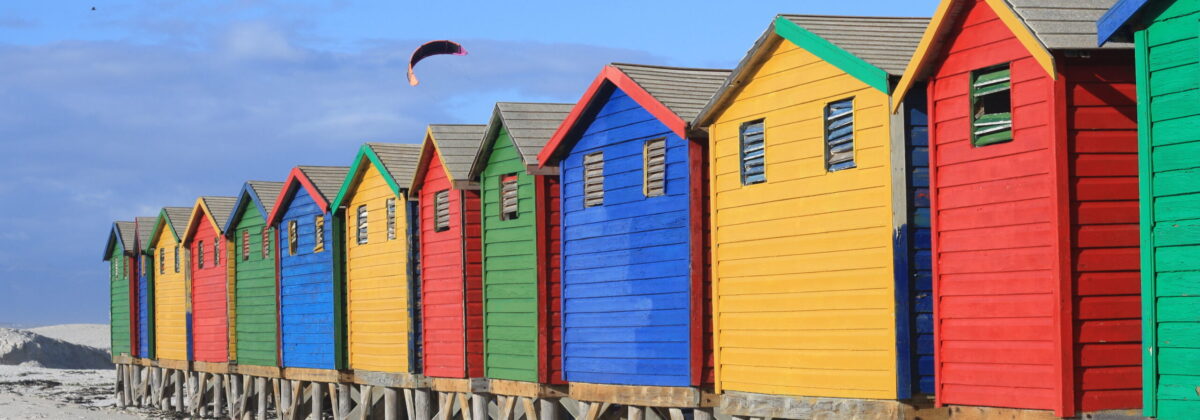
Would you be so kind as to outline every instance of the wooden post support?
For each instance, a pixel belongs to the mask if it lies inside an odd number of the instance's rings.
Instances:
[[[174,411],[178,412],[182,412],[185,410],[184,405],[184,391],[183,387],[184,383],[184,373],[180,370],[176,369],[174,373]]]
[[[453,418],[454,394],[449,392],[438,392],[439,407],[439,411],[437,415],[439,420],[452,420]]]
[[[266,378],[256,378],[255,388],[256,398],[257,419],[262,420],[266,420],[267,412],[267,401]]]
[[[499,414],[498,420],[513,420],[516,398],[518,397],[508,396],[498,396],[497,402]]]
[[[370,385],[362,385],[360,389],[360,398],[358,406],[360,415],[359,420],[367,420],[374,406],[372,393],[373,387]]]
[[[644,411],[643,407],[634,406],[630,405],[632,406],[628,406],[628,420],[645,420]]]
[[[559,412],[560,413],[559,405],[557,399],[542,398],[537,400],[539,406],[537,411],[540,420],[560,420]]]
[[[405,402],[406,416],[407,414],[406,420],[417,420],[417,416],[414,392],[414,389],[407,389],[402,390]]]
[[[223,412],[224,396],[223,375],[213,375],[212,385],[213,383],[213,405],[211,413],[213,417],[219,418],[222,417]]]
[[[343,420],[348,418],[350,414],[352,403],[352,395],[349,384],[336,384],[337,394],[337,409],[340,413],[340,416],[336,416],[334,417]],[[331,383],[330,387],[331,391],[334,387]],[[332,393],[331,395],[331,404],[333,400]]]
[[[311,418],[314,420],[321,420],[323,409],[323,390],[320,383],[314,382],[311,385],[311,401],[312,409]]]
[[[420,389],[414,390],[415,410],[416,412],[413,420],[431,420],[433,416],[435,407],[433,407],[432,395],[432,391],[428,389]]]
[[[714,420],[714,414],[712,408],[694,408],[693,411],[693,420]]]
[[[534,404],[534,399],[526,397],[521,397],[521,401],[525,412],[526,420],[539,420],[538,411]]]
[[[282,402],[281,380],[278,378],[270,378],[270,386],[273,392],[272,399],[276,414],[276,417],[282,417],[281,411],[285,405]]]
[[[398,391],[394,388],[387,387],[383,389],[384,401],[384,420],[398,420],[398,409],[397,405],[398,399]]]
[[[489,420],[488,405],[488,394],[473,393],[471,396],[471,420]]]

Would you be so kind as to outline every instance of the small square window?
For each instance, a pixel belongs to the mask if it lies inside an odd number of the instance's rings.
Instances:
[[[764,119],[742,123],[739,131],[740,149],[740,171],[743,185],[750,185],[766,182],[765,169],[765,134]]]
[[[297,232],[298,230],[297,221],[293,220],[288,222],[288,246],[289,256],[293,256],[296,255],[298,243]]]
[[[325,249],[324,239],[325,241],[324,219],[324,215],[316,215],[314,218],[314,248],[313,252],[316,253],[323,252]]]
[[[519,191],[518,178],[517,174],[513,173],[500,176],[499,181],[499,194],[500,220],[510,220],[517,219],[519,214],[519,198],[518,193]]]
[[[205,252],[204,251],[204,241],[200,240],[196,249],[197,268],[201,269],[205,268],[204,259]]]
[[[396,239],[396,199],[392,197],[386,200],[386,215],[387,219],[386,223],[387,227],[387,240],[392,240]]]
[[[436,192],[435,197],[435,231],[440,232],[449,230],[450,226],[450,212],[449,191],[447,190]]]
[[[1013,141],[1013,129],[1011,86],[1011,73],[1009,65],[1005,64],[976,71],[972,73],[971,83],[972,129],[971,139],[974,146],[979,147]]]
[[[825,126],[825,147],[826,169],[831,172],[855,167],[854,152],[854,105],[853,98],[830,103],[826,106],[824,118]]]
[[[666,141],[662,138],[645,141],[643,148],[643,192],[646,197],[652,197],[665,195],[666,177]]]
[[[584,201],[584,207],[594,207],[603,205],[604,199],[604,157],[602,152],[596,152],[584,156],[583,169],[583,173],[584,189],[583,193]]]

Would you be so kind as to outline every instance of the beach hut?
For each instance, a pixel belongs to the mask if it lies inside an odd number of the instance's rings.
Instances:
[[[155,335],[153,352],[156,360],[187,361],[190,355],[189,336],[189,296],[186,278],[187,260],[186,252],[182,247],[182,237],[192,209],[188,207],[166,207],[161,210],[150,235],[150,241],[145,245],[144,252],[152,259],[154,268],[153,281],[154,329]]]
[[[417,200],[420,220],[419,239],[423,373],[430,377],[453,378],[483,377],[482,306],[478,185],[468,179],[471,165],[484,133],[485,125],[429,125],[422,145],[419,160],[409,190],[412,198]]]
[[[710,148],[716,379],[716,390],[759,394],[874,399],[904,399],[933,392],[932,327],[928,241],[927,139],[924,92],[915,92],[899,104],[901,112],[891,114],[891,90],[903,72],[930,19],[904,18],[778,15],[692,125],[707,129]]]
[[[322,369],[340,369],[345,367],[343,292],[341,262],[333,256],[342,245],[341,225],[329,203],[344,181],[349,167],[299,166],[291,170],[267,219],[267,224],[277,231],[279,270],[278,280],[281,365],[287,367]]]
[[[1200,1],[1125,0],[1116,3],[1098,23],[1100,43],[1134,41],[1138,103],[1141,218],[1140,231],[1141,247],[1144,415],[1165,419],[1192,418],[1200,408],[1195,392],[1200,385],[1200,320],[1195,311],[1200,305],[1200,286],[1195,281],[1200,275],[1200,238],[1195,233],[1200,225],[1200,207],[1193,205],[1200,197],[1195,169],[1200,168],[1200,104],[1196,99],[1200,91],[1197,64],[1200,60],[1197,25],[1200,14]]]
[[[137,316],[136,318],[138,334],[136,356],[140,358],[154,359],[154,337],[153,270],[154,272],[153,257],[144,251],[145,247],[151,242],[157,217],[137,217],[134,222],[137,235],[138,275],[136,297]]]
[[[481,202],[481,231],[485,376],[494,379],[557,384],[563,383],[561,371],[561,349],[560,236],[559,187],[556,167],[539,168],[537,155],[572,108],[574,104],[500,102],[496,104],[468,177],[479,182]]]
[[[342,224],[346,226],[343,252],[345,261],[346,321],[349,368],[359,371],[394,373],[416,372],[419,335],[414,334],[417,321],[412,310],[415,306],[413,259],[410,252],[411,224],[416,214],[416,204],[409,201],[408,191],[420,152],[420,144],[403,144],[369,143],[362,145],[331,206],[342,213]]]
[[[572,383],[572,395],[588,387],[575,383],[669,387],[697,386],[711,382],[711,332],[706,239],[706,138],[689,124],[731,73],[727,70],[696,69],[624,64],[606,65],[538,155],[538,165],[559,167],[562,221],[562,289],[563,379]]]
[[[131,285],[136,284],[137,261],[136,256],[136,230],[134,222],[118,221],[113,223],[105,249],[103,260],[110,263],[110,348],[112,356],[132,356],[137,346],[136,315],[136,289]]]
[[[190,284],[192,360],[201,362],[222,363],[229,361],[230,310],[228,287],[229,274],[230,246],[222,230],[237,199],[233,197],[221,197],[208,196],[198,198],[190,214],[182,242],[190,257],[189,266]]]
[[[933,274],[935,327],[936,399],[941,404],[1052,410],[1059,416],[1110,409],[1136,408],[1141,405],[1141,379],[1138,227],[1137,128],[1132,48],[1122,44],[1096,48],[1096,22],[1114,0],[1080,0],[1068,2],[1005,2],[993,0],[943,0],[897,88],[895,97],[904,98],[921,81],[928,81]]]
[[[228,219],[223,221],[222,230],[235,252],[229,263],[233,268],[231,292],[234,311],[230,319],[234,333],[230,339],[230,358],[240,365],[278,366],[277,313],[277,293],[276,280],[278,255],[274,232],[266,222],[267,214],[273,207],[283,186],[282,182],[248,181],[243,185]]]

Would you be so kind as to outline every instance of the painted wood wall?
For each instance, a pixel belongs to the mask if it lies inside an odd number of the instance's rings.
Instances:
[[[109,258],[110,268],[110,326],[111,354],[116,355],[130,355],[132,350],[131,345],[131,316],[129,295],[130,291],[130,272],[135,266],[131,264],[122,247],[114,244]]]
[[[1146,364],[1145,385],[1148,414],[1164,419],[1193,417],[1200,408],[1200,401],[1195,392],[1200,383],[1200,299],[1196,280],[1200,275],[1200,222],[1200,188],[1195,175],[1200,163],[1200,104],[1200,80],[1196,76],[1199,56],[1200,1],[1151,1],[1143,13],[1148,28],[1136,34],[1141,159],[1142,265],[1146,349],[1142,353]]]
[[[381,372],[408,372],[410,327],[409,310],[409,280],[407,274],[407,197],[395,194],[374,164],[366,163],[363,167],[358,184],[352,189],[344,211],[346,239],[346,262],[348,343],[350,368]],[[367,244],[357,244],[357,209],[364,205],[368,207]],[[389,239],[387,235],[387,202],[389,198],[395,200],[395,239]]]
[[[692,353],[692,288],[689,147],[688,141],[674,134],[624,92],[611,87],[595,96],[596,111],[580,120],[581,135],[560,163],[563,222],[563,368],[566,381],[625,385],[688,386],[692,384]],[[643,141],[665,137],[667,145],[666,194],[647,199],[642,192]],[[604,203],[599,207],[583,208],[583,155],[598,151],[604,152]]]
[[[227,244],[224,237],[217,231],[207,215],[201,213],[193,223],[195,232],[185,246],[189,250],[192,278],[192,343],[194,360],[206,362],[224,362],[228,361],[227,286]],[[214,242],[219,243],[219,259],[214,246]],[[203,252],[204,267],[198,265]]]
[[[1074,283],[1074,377],[1078,380],[1075,404],[1081,412],[1141,407],[1141,314],[1140,295],[1136,92],[1134,68],[1129,65],[1129,54],[1094,52],[1090,58],[1060,58],[1059,62],[1066,80],[1067,118],[1071,195],[1072,279]]]
[[[542,259],[539,267],[542,275],[540,280],[543,291],[540,296],[545,300],[542,305],[541,333],[546,335],[540,352],[542,371],[539,381],[544,383],[559,384],[566,383],[563,373],[563,366],[562,273],[561,189],[558,176],[540,176],[536,194],[540,199],[540,214],[542,249],[539,255]]]
[[[772,394],[889,399],[897,397],[896,308],[893,257],[891,133],[888,96],[789,42],[782,41],[711,127],[714,225],[718,389]],[[827,173],[824,158],[824,110],[829,102],[854,97],[856,168]],[[743,186],[740,178],[739,131],[742,123],[764,118],[766,151],[766,183]]]
[[[905,232],[907,264],[905,279],[908,283],[908,325],[910,329],[907,347],[910,354],[908,358],[912,394],[933,395],[935,390],[934,335],[932,270],[929,171],[927,93],[924,85],[916,86],[905,99],[904,114],[907,155],[907,211],[906,215],[907,225]],[[902,354],[898,363],[906,363]]]
[[[140,259],[138,266],[138,329],[138,347],[137,356],[143,358],[155,358],[154,350],[154,313],[153,274],[156,267],[152,257],[139,250],[138,254]],[[153,226],[139,226],[139,229],[153,229]]]
[[[156,270],[159,256],[163,256],[164,266],[161,274],[156,271],[154,277],[155,334],[156,355],[158,359],[183,361],[188,359],[187,292],[184,272],[187,263],[186,252],[172,234],[169,226],[165,226],[153,242],[155,245],[153,250]],[[176,255],[179,251],[180,270],[176,272],[174,263]]]
[[[480,377],[484,375],[483,362],[482,267],[480,243],[480,231],[479,196],[477,192],[453,189],[440,160],[436,156],[431,159],[424,176],[419,194],[421,229],[420,236],[424,375],[432,377]],[[449,190],[450,218],[449,229],[439,232],[434,229],[434,197],[437,192]]]
[[[278,365],[276,264],[278,252],[274,232],[269,232],[267,237],[269,254],[263,257],[263,229],[267,229],[264,216],[256,205],[248,202],[243,208],[232,238],[239,252],[235,264],[236,339],[235,346],[237,363],[243,365],[270,366]],[[243,233],[248,233],[250,247],[249,258],[245,259],[239,254]]]
[[[278,233],[280,264],[280,315],[282,366],[323,369],[335,369],[340,367],[340,357],[344,351],[339,335],[342,321],[341,306],[341,285],[336,284],[333,255],[334,236],[332,215],[322,212],[305,188],[293,185],[296,191],[290,201],[279,204],[285,206],[279,223],[273,226]],[[314,220],[317,215],[325,216],[324,251],[314,253],[315,235]],[[297,221],[297,247],[295,255],[288,255],[288,225],[290,221]]]
[[[543,298],[539,296],[541,290],[539,264],[544,261],[539,256],[538,222],[541,211],[537,208],[536,177],[526,173],[525,164],[514,147],[506,128],[502,127],[493,141],[487,164],[480,174],[482,213],[483,286],[485,303],[484,312],[485,375],[489,378],[531,382],[538,382],[542,364],[539,354],[545,334],[541,322]],[[500,178],[509,175],[516,175],[518,184],[518,215],[515,219],[502,220],[500,216]]]

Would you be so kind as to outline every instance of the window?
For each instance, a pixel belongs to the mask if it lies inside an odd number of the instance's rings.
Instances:
[[[665,181],[666,163],[665,159],[666,149],[666,143],[664,138],[645,141],[643,149],[643,192],[646,197],[650,197],[661,196],[665,194]]]
[[[325,237],[324,232],[324,215],[316,215],[314,218],[314,253],[318,253],[324,251],[325,247],[324,240]]]
[[[261,230],[262,244],[261,243],[262,248],[261,253],[263,259],[268,259],[270,256],[270,245],[271,241],[270,234],[270,229],[267,227],[263,227]]]
[[[364,244],[368,243],[368,210],[366,205],[359,205],[356,212],[357,216],[356,224],[357,228],[356,240],[357,244]]]
[[[1012,126],[1011,81],[1009,64],[973,71],[971,80],[972,128],[972,145],[979,147],[1011,141],[1013,139]]]
[[[215,239],[214,238],[213,247],[213,253],[214,251],[213,260],[213,265],[216,266],[220,264],[220,241]]]
[[[159,274],[165,274],[165,248],[159,248],[158,253],[158,265],[159,271],[158,269]]]
[[[242,261],[249,261],[250,251],[250,234],[249,230],[243,230],[242,241],[242,247],[241,251],[242,257]]]
[[[396,199],[393,197],[386,200],[386,215],[387,219],[386,223],[387,227],[387,240],[392,240],[396,239]]]
[[[174,258],[174,273],[180,273],[180,245],[176,244],[174,248],[173,256]]]
[[[854,154],[854,121],[853,98],[830,103],[825,108],[824,118],[825,124],[825,149],[826,169],[831,172],[855,167]]]
[[[765,169],[765,137],[764,120],[760,119],[742,124],[740,128],[740,169],[743,186],[766,182]]]
[[[297,247],[297,221],[293,220],[288,222],[288,246],[289,256],[293,256],[296,255]]]
[[[439,232],[449,230],[450,224],[450,214],[449,191],[447,190],[436,192],[435,197],[435,231]]]
[[[148,273],[147,268],[149,262],[148,258],[144,255],[139,255],[139,276],[144,276]]]
[[[204,242],[201,240],[196,248],[196,254],[197,264],[199,269],[204,269]]]
[[[518,188],[518,177],[516,173],[499,176],[499,192],[500,220],[512,220],[518,218],[519,205]]]
[[[583,169],[584,193],[584,207],[593,207],[602,205],[604,197],[604,175],[603,171],[604,163],[603,152],[589,154],[584,156]]]

